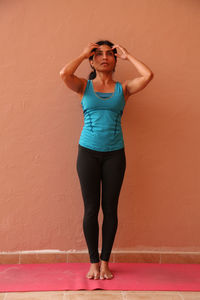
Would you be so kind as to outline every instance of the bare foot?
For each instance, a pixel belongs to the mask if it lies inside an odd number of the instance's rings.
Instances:
[[[104,261],[101,261],[100,274],[100,279],[112,279],[113,277],[113,275],[110,270],[108,266],[108,262]]]
[[[89,272],[88,272],[86,277],[90,279],[99,279],[100,273],[100,263],[91,263],[90,269]]]

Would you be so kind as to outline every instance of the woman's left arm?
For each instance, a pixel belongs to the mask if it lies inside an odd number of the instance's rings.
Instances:
[[[141,90],[152,80],[153,76],[154,76],[152,71],[143,63],[137,59],[132,55],[123,47],[119,45],[115,45],[111,48],[113,49],[118,47],[122,52],[122,53],[120,56],[117,52],[116,56],[122,59],[130,61],[136,68],[138,71],[142,76],[140,77],[134,78],[133,80],[129,80],[125,81],[127,91],[129,96]]]

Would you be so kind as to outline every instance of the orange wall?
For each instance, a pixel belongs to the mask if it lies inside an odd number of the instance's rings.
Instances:
[[[200,4],[198,0],[146,0],[76,1],[56,0],[52,1],[2,0],[0,4],[0,33],[1,37],[0,58],[1,70],[0,74],[1,100],[0,118],[1,138],[0,155],[1,159],[0,186],[0,251],[38,250],[42,249],[77,250],[87,249],[82,229],[83,203],[76,167],[78,143],[83,124],[83,115],[79,96],[67,87],[58,74],[65,64],[78,56],[89,42],[95,42],[101,39],[107,39],[126,48],[129,52],[148,66],[154,74],[154,78],[145,89],[130,97],[125,107],[122,122],[126,153],[127,167],[119,201],[118,216],[119,223],[113,250],[163,250],[200,251],[199,229],[200,193],[199,177],[200,173],[199,143],[200,127],[199,75],[200,71],[199,48],[199,12]],[[140,76],[135,67],[129,62],[118,59],[116,70],[113,78],[121,82]],[[90,70],[89,63],[86,59],[77,70],[75,75],[88,78]],[[100,209],[100,248],[101,238],[102,211]]]

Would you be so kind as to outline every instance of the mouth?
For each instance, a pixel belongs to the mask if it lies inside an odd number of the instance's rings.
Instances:
[[[100,65],[108,65],[108,63],[105,63],[105,62]]]

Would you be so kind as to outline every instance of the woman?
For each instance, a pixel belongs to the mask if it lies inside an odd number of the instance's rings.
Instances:
[[[84,116],[84,124],[79,141],[77,163],[77,170],[80,182],[81,190],[84,202],[84,208],[83,229],[90,257],[90,269],[86,277],[90,279],[112,279],[113,275],[110,270],[108,264],[118,224],[117,212],[118,200],[126,168],[126,162],[124,142],[121,126],[121,118],[123,110],[128,98],[133,94],[144,88],[154,76],[150,69],[132,55],[123,47],[119,45],[115,45],[109,41],[105,40],[94,43],[89,43],[78,57],[69,63],[61,70],[60,75],[68,87],[80,95]],[[131,80],[127,80],[123,83],[114,81],[112,76],[116,66],[117,57],[130,62],[134,65],[142,76]],[[98,245],[99,232],[98,215],[100,205],[100,183],[102,186],[102,209],[103,213],[102,238],[101,265],[99,260]],[[89,63],[93,70],[89,76],[89,80],[75,76],[74,73],[84,59],[89,59]],[[121,56],[117,52],[117,48],[121,50]]]

